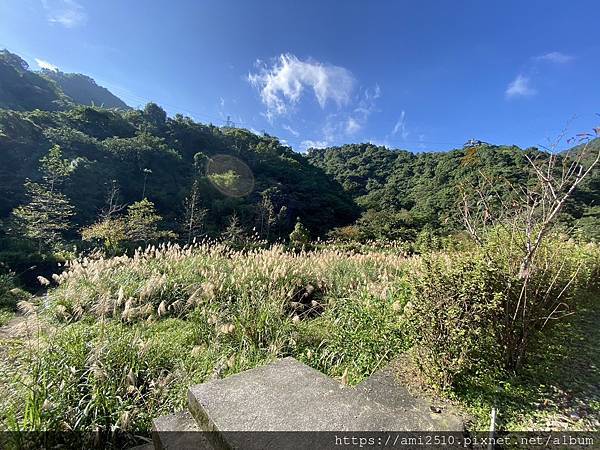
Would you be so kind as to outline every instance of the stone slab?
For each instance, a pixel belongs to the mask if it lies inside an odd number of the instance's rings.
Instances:
[[[182,411],[172,415],[159,417],[153,421],[153,431],[152,435],[155,450],[213,450],[206,433],[201,432],[196,422],[189,411]]]
[[[429,416],[430,426],[437,431],[463,431],[464,425],[464,420],[455,410],[445,403],[435,401],[411,393],[398,379],[397,372],[402,369],[392,364],[376,372],[363,382],[356,386],[357,391],[361,392],[370,400],[386,406],[396,411],[400,414],[423,416]]]
[[[410,409],[393,408],[369,399],[362,390],[343,386],[335,380],[291,358],[285,358],[276,362],[222,379],[191,387],[188,394],[190,412],[202,430],[216,431],[215,436],[220,436],[220,440],[211,443],[218,448],[261,448],[249,440],[255,439],[248,433],[234,433],[243,432],[325,431],[333,432],[350,431],[374,432],[385,431],[444,431],[437,420],[432,419],[430,412]],[[281,445],[276,435],[272,435],[273,442],[268,448],[276,448]],[[261,441],[262,448],[267,448]]]

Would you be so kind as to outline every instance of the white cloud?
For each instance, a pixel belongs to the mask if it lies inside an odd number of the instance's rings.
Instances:
[[[271,119],[278,115],[283,115],[289,112],[291,107],[298,103],[302,96],[305,89],[312,89],[317,101],[322,109],[330,101],[339,106],[348,104],[355,82],[354,78],[351,72],[342,67],[326,64],[316,61],[303,61],[291,54],[282,54],[270,68],[259,61],[256,63],[261,66],[258,73],[248,74],[248,80],[255,88],[259,89],[262,101],[267,107],[267,118]]]
[[[310,148],[324,148],[328,146],[329,145],[327,141],[325,140],[323,141],[305,140],[301,142],[301,151],[305,151]]]
[[[74,0],[42,0],[42,4],[47,13],[47,20],[53,24],[59,24],[67,28],[73,28],[85,24],[87,20],[87,14],[81,4]]]
[[[393,148],[393,145],[386,139],[380,140],[382,139],[375,138],[371,138],[367,140],[369,143],[376,146],[380,146],[389,148]]]
[[[570,55],[564,54],[560,52],[551,52],[543,55],[537,56],[535,59],[538,61],[543,61],[555,63],[560,64],[564,64],[569,62],[575,58]]]
[[[509,98],[524,96],[531,96],[536,94],[537,92],[530,84],[530,79],[520,73],[508,86],[504,94]]]
[[[396,123],[392,131],[392,136],[396,136],[399,132],[403,140],[406,140],[409,135],[409,133],[406,128],[406,112],[403,110],[401,113],[400,117]]]
[[[282,128],[292,134],[293,136],[297,137],[301,134],[290,126],[288,125],[283,125]]]
[[[373,89],[366,88],[352,112],[342,123],[342,127],[346,135],[353,135],[362,130],[368,122],[369,117],[372,113],[377,111],[376,106],[376,101],[381,95],[381,88],[376,84]],[[334,130],[336,126],[329,124],[329,130]]]
[[[356,133],[361,130],[362,126],[355,118],[351,117],[347,120],[345,128],[346,135],[347,134],[351,135]]]
[[[36,63],[40,69],[45,69],[53,71],[58,71],[58,67],[55,65],[47,61],[41,59],[35,58],[34,58]]]

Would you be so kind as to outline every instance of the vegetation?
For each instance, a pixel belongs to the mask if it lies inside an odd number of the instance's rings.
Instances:
[[[201,124],[180,115],[172,117],[152,102],[142,110],[121,110],[76,104],[94,96],[80,85],[91,81],[67,74],[30,72],[22,58],[5,51],[0,59],[0,143],[0,327],[19,311],[28,325],[26,335],[16,335],[9,326],[0,333],[0,429],[96,431],[117,445],[134,444],[133,434],[149,430],[153,418],[182,408],[188,385],[242,371],[288,354],[344,382],[357,383],[394,358],[405,358],[418,384],[453,400],[475,417],[474,430],[487,426],[490,407],[501,407],[501,429],[535,428],[558,411],[560,400],[546,388],[560,384],[580,396],[575,429],[596,427],[600,417],[596,370],[583,366],[581,383],[570,383],[558,366],[560,358],[581,365],[577,348],[583,348],[598,360],[592,316],[599,311],[600,280],[598,139],[582,134],[583,144],[563,153],[485,145],[438,153],[415,154],[364,144],[313,150],[305,157],[268,135],[259,136],[246,130]],[[37,297],[18,288],[25,284]]]
[[[54,329],[45,333],[33,352],[23,352],[23,347],[14,350],[22,365],[9,375],[11,397],[3,411],[13,411],[13,419],[20,429],[89,429],[139,431],[149,430],[151,418],[183,407],[187,385],[247,369],[285,355],[291,355],[333,376],[341,376],[346,368],[351,382],[355,382],[369,374],[395,351],[405,348],[394,303],[407,292],[401,279],[406,261],[402,256],[381,254],[359,255],[328,251],[313,253],[289,253],[279,246],[268,250],[236,251],[226,246],[207,243],[190,247],[166,246],[152,247],[129,256],[72,261],[66,271],[52,280],[58,287],[52,290],[48,308],[38,309],[39,319],[51,320]]]
[[[397,252],[373,250],[367,254],[345,253],[337,250],[291,253],[278,246],[267,250],[237,251],[221,244],[205,243],[182,247],[174,245],[148,248],[131,256],[88,258],[72,261],[66,271],[54,278],[50,299],[30,319],[52,324],[34,345],[36,351],[26,352],[27,342],[12,350],[19,363],[5,379],[10,380],[4,411],[12,411],[7,418],[22,429],[126,430],[130,432],[147,430],[152,418],[183,407],[186,386],[244,370],[288,354],[330,375],[339,377],[346,372],[350,383],[356,383],[393,358],[409,350],[431,386],[438,386],[457,398],[485,424],[490,410],[481,410],[481,398],[473,398],[475,394],[493,393],[496,386],[515,377],[502,363],[506,333],[503,320],[506,298],[502,255],[491,268],[478,249],[407,258]],[[567,243],[558,236],[547,246],[583,266],[576,276],[577,289],[563,301],[575,312],[583,300],[581,292],[596,292],[593,284],[600,269],[600,247]],[[569,271],[550,264],[542,279],[568,276]],[[506,424],[525,412],[521,409],[503,410]],[[527,367],[535,366],[537,358],[527,357]],[[538,349],[544,335],[540,332],[534,343]],[[485,401],[498,402],[499,398],[490,394]],[[593,419],[600,413],[592,408],[589,414]],[[529,417],[538,410],[531,409],[524,416]]]
[[[0,274],[0,326],[5,325],[14,315],[16,311],[17,302],[22,291],[18,290],[15,285],[14,279],[12,274]]]
[[[39,245],[46,238],[19,231],[42,220],[48,225],[45,235],[53,234],[50,244],[61,240],[71,249],[74,244],[80,250],[85,248],[80,239],[83,229],[87,240],[97,238],[114,247],[115,237],[101,237],[104,220],[126,220],[137,211],[132,205],[146,201],[152,203],[152,220],[183,243],[205,235],[216,237],[221,234],[235,213],[244,231],[257,230],[261,239],[275,240],[286,237],[292,230],[297,216],[316,235],[322,235],[332,227],[350,222],[358,214],[355,205],[337,183],[309,164],[303,156],[282,145],[274,138],[255,135],[245,130],[220,128],[198,124],[182,116],[166,119],[163,109],[151,104],[143,111],[120,112],[92,107],[77,107],[64,112],[28,112],[0,111],[0,152],[5,163],[0,167],[0,214],[4,219],[5,248],[13,254],[26,246],[32,251],[51,250]],[[207,161],[219,160],[219,154],[239,162],[233,167],[246,169],[251,172],[242,177],[231,176],[232,170],[228,165],[207,168]],[[168,234],[153,232],[141,239],[131,227],[123,248],[134,247],[141,242],[156,242]],[[45,161],[56,156],[65,167],[56,166],[53,170],[65,170],[49,177]],[[242,196],[236,194],[239,187],[246,191],[248,176],[252,176],[253,188]],[[34,218],[33,210],[45,212]]]
[[[85,75],[70,73],[64,73],[58,70],[53,70],[45,69],[40,72],[43,76],[54,81],[63,92],[67,96],[76,104],[89,105],[97,105],[105,108],[130,109],[122,100],[113,94],[107,89],[96,84],[95,80]]]
[[[555,147],[544,151],[533,148],[523,150],[515,146],[482,145],[438,153],[414,153],[393,150],[368,144],[352,144],[339,147],[320,149],[310,149],[307,159],[334,177],[354,199],[363,211],[359,220],[353,225],[338,230],[333,234],[339,238],[356,240],[389,239],[416,242],[421,232],[442,236],[464,229],[463,217],[458,212],[457,196],[466,189],[475,190],[482,178],[497,186],[496,191],[502,194],[499,202],[509,206],[514,199],[514,190],[506,187],[526,186],[535,173],[530,161],[546,161],[556,154]],[[573,194],[558,219],[564,228],[573,228],[584,240],[595,239],[595,229],[600,228],[597,218],[597,200],[600,195],[600,177],[597,170],[584,181]],[[576,159],[577,152],[584,152],[587,158],[593,158],[600,148],[600,138],[558,155],[559,161]],[[590,161],[581,161],[588,166]]]

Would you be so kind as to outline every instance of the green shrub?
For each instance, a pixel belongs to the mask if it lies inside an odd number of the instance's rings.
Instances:
[[[412,277],[413,291],[410,301],[404,309],[404,328],[413,345],[411,352],[418,366],[426,377],[437,387],[443,390],[451,387],[471,376],[495,376],[502,369],[500,339],[502,323],[501,311],[502,297],[494,271],[479,255],[458,253],[454,255],[437,254],[426,256],[418,264]]]
[[[549,237],[539,250],[527,279],[520,274],[521,241],[500,232],[488,237],[484,246],[468,251],[426,255],[417,263],[412,277],[413,291],[412,298],[405,310],[405,328],[414,345],[411,351],[417,364],[428,379],[438,388],[445,389],[462,385],[476,378],[492,379],[518,371],[545,330],[566,316],[577,312],[578,304],[587,290],[595,288],[600,267],[600,249],[594,244],[579,245],[560,236]]]
[[[30,294],[16,286],[15,277],[11,272],[7,274],[0,274],[0,326],[6,324],[14,315],[17,309],[18,302],[22,300],[26,300],[30,298]]]

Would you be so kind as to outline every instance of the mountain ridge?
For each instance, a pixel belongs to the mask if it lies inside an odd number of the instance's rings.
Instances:
[[[5,49],[0,51],[0,108],[21,111],[29,111],[37,109],[51,111],[58,111],[65,110],[77,105],[102,105],[108,108],[131,109],[128,105],[107,89],[97,84],[94,79],[86,75],[75,73],[66,73],[56,70],[43,69],[39,71],[31,70],[28,63],[21,57]]]

